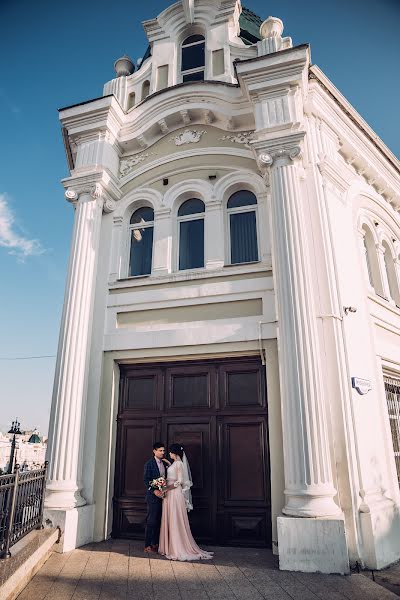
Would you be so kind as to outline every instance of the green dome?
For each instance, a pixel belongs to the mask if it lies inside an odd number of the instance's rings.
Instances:
[[[253,44],[262,39],[261,38],[259,30],[263,20],[247,8],[243,7],[242,12],[239,19],[240,31],[239,37],[248,45]]]
[[[41,440],[39,436],[35,433],[31,435],[28,441],[28,443],[41,443]]]

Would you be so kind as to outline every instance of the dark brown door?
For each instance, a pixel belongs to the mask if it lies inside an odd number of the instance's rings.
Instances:
[[[264,369],[257,358],[243,358],[235,360],[203,361],[121,367],[121,380],[117,440],[113,536],[118,537],[140,538],[143,534],[146,511],[143,481],[143,465],[150,456],[153,442],[159,438],[167,445],[178,441],[184,446],[191,466],[194,485],[192,489],[194,509],[189,515],[192,532],[198,541],[225,545],[271,546],[270,488],[267,417]]]
[[[193,482],[192,493],[193,504],[196,509],[189,513],[190,524],[194,536],[200,541],[211,543],[214,538],[216,512],[215,507],[215,463],[212,452],[215,447],[215,417],[203,417],[179,418],[167,417],[164,424],[165,434],[163,438],[167,446],[179,440],[185,449],[191,469]]]

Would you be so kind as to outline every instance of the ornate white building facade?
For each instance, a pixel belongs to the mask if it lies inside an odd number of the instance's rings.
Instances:
[[[269,546],[279,555],[281,569],[346,573],[354,562],[377,570],[400,558],[399,428],[400,373],[400,165],[395,157],[318,68],[311,65],[309,45],[293,46],[278,18],[262,21],[241,6],[240,0],[181,0],[144,25],[150,47],[137,71],[127,56],[116,62],[117,78],[104,85],[104,97],[60,110],[70,173],[63,184],[76,212],[57,362],[49,438],[49,475],[46,504],[47,516],[64,530],[64,550],[111,536],[140,537],[145,514],[141,469],[155,439],[182,442],[188,450],[195,473],[193,528],[196,536],[210,543]]]

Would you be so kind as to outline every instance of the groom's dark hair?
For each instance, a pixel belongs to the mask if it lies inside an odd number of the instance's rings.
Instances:
[[[165,447],[164,443],[159,441],[153,444],[153,450],[156,450],[162,447]]]

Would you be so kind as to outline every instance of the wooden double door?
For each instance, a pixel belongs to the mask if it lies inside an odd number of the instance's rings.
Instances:
[[[121,379],[118,418],[114,502],[113,537],[142,539],[144,533],[146,510],[144,496],[143,465],[152,455],[152,445],[158,439],[167,445],[180,442],[184,447],[190,464],[194,484],[192,490],[194,509],[189,515],[192,532],[198,541],[210,544],[271,547],[271,533],[270,487],[265,370],[257,358],[248,357],[237,359],[143,365],[121,366]]]

